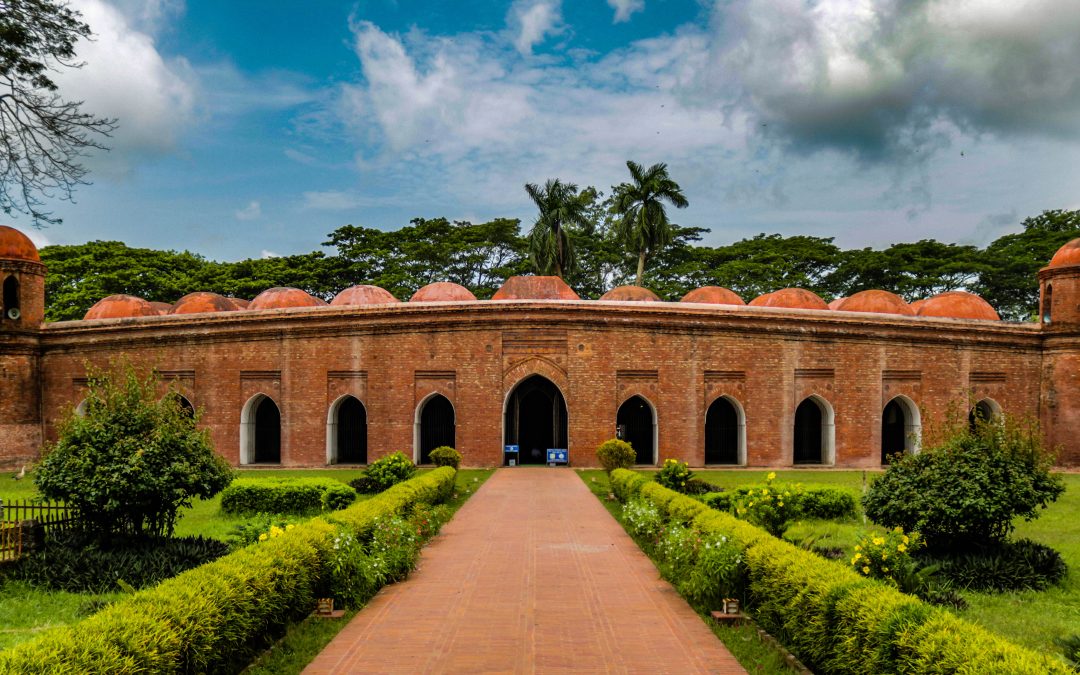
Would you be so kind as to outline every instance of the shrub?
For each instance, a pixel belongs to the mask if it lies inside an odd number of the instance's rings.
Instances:
[[[798,507],[799,517],[809,519],[834,520],[838,519],[853,518],[857,517],[857,504],[855,496],[849,491],[831,487],[806,487],[798,498]]]
[[[266,513],[304,515],[318,512],[338,510],[351,504],[356,499],[356,491],[333,478],[239,478],[222,492],[221,507],[225,513],[243,514]]]
[[[664,527],[664,520],[657,507],[647,499],[635,498],[626,503],[623,507],[623,519],[632,534],[641,546],[649,552],[653,551]]]
[[[616,469],[629,469],[635,464],[636,454],[631,445],[621,439],[610,439],[598,446],[595,454],[600,464],[609,474]]]
[[[740,548],[731,543],[725,535],[721,535],[697,532],[702,541],[698,549],[696,561],[677,583],[678,590],[695,605],[704,609],[719,609],[724,598],[743,597],[745,588],[745,569]]]
[[[1057,499],[1064,489],[1061,479],[1050,474],[1052,459],[1042,448],[1040,435],[1033,425],[1006,421],[1002,423],[978,423],[973,430],[965,424],[957,424],[946,433],[941,444],[917,454],[901,456],[892,462],[883,476],[877,479],[863,498],[866,515],[875,522],[890,528],[898,526],[907,531],[918,531],[925,537],[928,548],[936,551],[961,550],[973,547],[985,547],[1004,540],[1013,529],[1015,518],[1034,519],[1040,509]]]
[[[649,479],[641,474],[625,469],[614,469],[610,475],[610,482],[613,493],[619,501],[624,503],[637,496],[644,485],[649,482]]]
[[[401,452],[395,452],[371,463],[364,472],[364,477],[368,479],[366,485],[375,488],[372,492],[380,492],[390,487],[407,480],[412,477],[416,470],[415,464]]]
[[[851,566],[857,573],[887,582],[897,587],[897,579],[913,566],[912,554],[922,543],[917,533],[905,534],[901,528],[895,528],[894,530],[880,534],[873,533],[863,536],[854,548],[855,552],[850,561]]]
[[[687,463],[674,459],[665,459],[661,468],[656,474],[655,478],[656,482],[663,486],[676,491],[682,492],[692,477],[692,473]]]
[[[434,449],[429,455],[433,464],[437,467],[448,466],[458,470],[462,459],[461,454],[451,447],[447,446],[441,446]]]
[[[1030,540],[1020,540],[1013,542],[1005,542],[985,548],[960,553],[929,555],[925,561],[940,567],[940,573],[959,588],[978,591],[1010,591],[1030,589],[1041,590],[1060,582],[1067,574],[1067,565],[1058,552],[1049,547]]]
[[[193,498],[211,498],[229,484],[234,473],[225,460],[215,453],[207,432],[196,427],[197,418],[181,406],[178,394],[171,390],[164,398],[159,397],[156,373],[141,377],[130,363],[119,363],[111,372],[89,369],[84,416],[71,411],[60,423],[58,441],[46,447],[44,457],[33,478],[43,497],[65,502],[79,511],[81,523],[103,540],[118,534],[172,535],[179,508],[190,506]]]
[[[754,488],[736,498],[733,505],[735,515],[763,528],[771,534],[778,537],[782,535],[786,525],[800,515],[799,502],[802,494],[800,485],[774,485],[775,472],[770,472],[767,476],[765,485],[759,488]]]

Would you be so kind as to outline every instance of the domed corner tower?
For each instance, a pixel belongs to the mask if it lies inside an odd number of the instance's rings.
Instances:
[[[1060,248],[1046,267],[1039,271],[1040,296],[1039,319],[1045,334],[1041,396],[1041,422],[1048,445],[1059,449],[1058,463],[1067,466],[1080,466],[1080,435],[1075,432],[1080,426],[1080,382],[1075,375],[1080,369],[1080,239],[1074,239]]]
[[[41,389],[39,336],[44,317],[44,294],[45,266],[41,263],[37,249],[26,235],[12,227],[0,226],[0,336],[0,468],[17,468],[37,459],[42,441],[40,403]]]

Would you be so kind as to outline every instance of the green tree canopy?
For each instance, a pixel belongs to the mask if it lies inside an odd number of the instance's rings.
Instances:
[[[628,159],[627,164],[633,182],[615,186],[613,210],[622,217],[616,221],[616,235],[638,258],[635,285],[642,285],[647,258],[669,244],[672,238],[672,228],[665,209],[665,202],[679,208],[686,208],[689,203],[678,184],[669,177],[666,163],[657,163],[647,169]]]
[[[595,196],[588,190],[579,193],[577,185],[556,179],[550,179],[542,186],[530,183],[525,185],[525,190],[539,211],[538,216],[529,234],[528,245],[529,256],[535,270],[540,274],[552,274],[561,278],[573,271],[575,264],[575,254],[571,231],[573,227],[588,228],[587,210]]]

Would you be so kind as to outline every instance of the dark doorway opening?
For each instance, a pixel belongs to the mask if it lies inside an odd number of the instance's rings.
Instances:
[[[507,402],[504,427],[504,444],[519,446],[518,463],[523,464],[542,464],[546,462],[548,449],[568,449],[568,415],[564,397],[559,389],[549,380],[539,375],[533,375],[520,382],[513,390]]]
[[[455,415],[453,406],[447,398],[438,394],[425,401],[421,412],[419,442],[419,464],[431,464],[430,454],[432,450],[442,446],[455,447],[456,439]]]
[[[4,280],[3,287],[3,308],[4,316],[11,319],[17,318],[17,316],[9,316],[11,310],[19,310],[19,283],[16,277],[13,275],[8,277]]]
[[[908,422],[906,413],[903,406],[897,400],[892,400],[886,406],[883,412],[881,438],[881,464],[888,464],[890,456],[905,452],[907,445],[907,434]]]
[[[338,406],[336,424],[336,435],[337,451],[335,461],[339,463],[367,464],[367,423],[366,410],[360,400],[348,395]]]
[[[279,409],[272,399],[265,397],[256,404],[255,417],[254,463],[280,463],[281,423]]]
[[[185,397],[181,395],[178,395],[177,400],[180,407],[184,412],[187,416],[193,418],[195,415],[195,410],[193,404]]]
[[[715,400],[707,410],[705,424],[705,464],[739,464],[739,434],[738,413],[733,403],[727,399],[722,397]]]
[[[654,434],[655,425],[652,407],[640,396],[633,396],[621,405],[617,413],[617,436],[631,445],[636,452],[636,464],[645,465],[656,465],[655,455]]]
[[[794,447],[793,460],[795,464],[819,464],[823,462],[822,455],[823,417],[821,408],[818,403],[808,397],[798,407],[795,414],[794,435]]]
[[[977,402],[969,414],[969,428],[974,431],[978,422],[987,423],[994,421],[996,417],[996,412],[994,406],[988,400],[984,399]]]

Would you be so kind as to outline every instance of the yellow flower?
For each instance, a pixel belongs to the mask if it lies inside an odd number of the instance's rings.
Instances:
[[[899,544],[897,547],[897,551],[902,553],[906,551],[906,546],[903,544]]]
[[[259,537],[259,541],[266,541],[268,537],[269,536],[265,533],[261,533]]]
[[[883,567],[883,572],[887,573],[889,572],[889,568],[885,567]]]
[[[280,527],[276,526],[272,526],[270,529],[270,537],[276,537],[282,535],[284,532]]]
[[[767,480],[771,481],[775,479],[776,477],[776,473],[774,472],[770,472],[767,476]]]
[[[853,559],[853,563],[861,559],[861,557],[862,557],[860,553],[856,553]]]
[[[865,574],[869,574],[870,570],[869,566],[865,566],[862,568],[862,572]]]
[[[861,551],[862,549],[863,548],[859,545],[856,545],[854,550],[857,551]]]
[[[748,505],[750,507],[754,506],[755,502],[751,501]]]
[[[296,526],[293,524],[288,524],[285,529],[287,531],[291,531]]]
[[[767,489],[762,489],[761,492],[762,495],[767,495],[768,493]]]
[[[883,553],[882,554],[881,558],[883,562],[884,561],[887,559],[887,554]]]
[[[904,544],[905,544],[909,543],[909,539],[906,535],[902,537],[902,540]]]
[[[781,500],[779,503],[778,501],[778,506],[782,507],[783,506],[783,502]]]
[[[874,545],[879,546],[883,544],[884,543],[884,539],[879,537],[875,537],[872,541]]]
[[[893,531],[896,533],[902,533],[903,531],[902,527],[900,526],[896,526]]]

